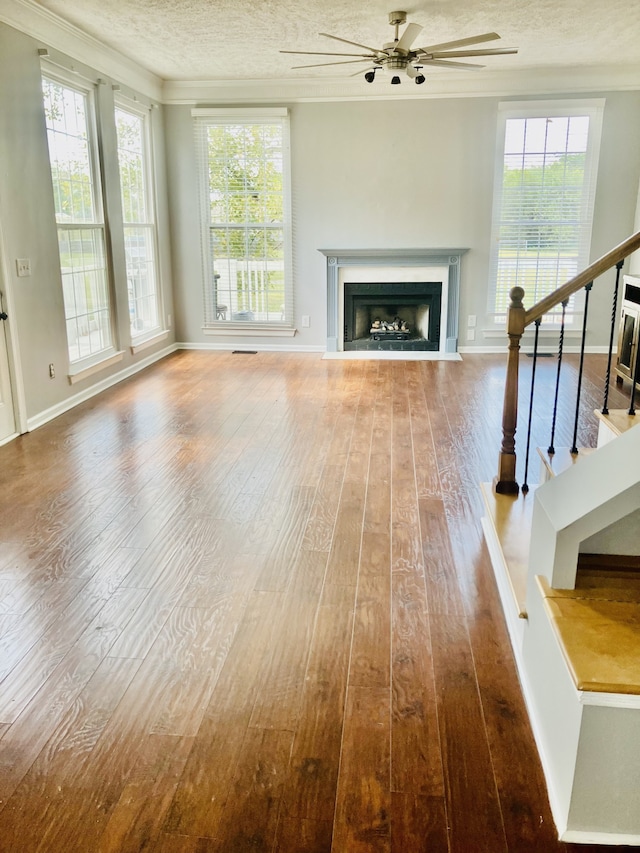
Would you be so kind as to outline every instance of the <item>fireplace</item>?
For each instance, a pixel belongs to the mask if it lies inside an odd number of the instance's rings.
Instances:
[[[380,282],[354,283],[344,282],[344,323],[343,350],[439,351],[442,282]]]
[[[326,260],[327,284],[327,356],[378,357],[457,358],[460,272],[460,259],[467,249],[383,249],[323,250]],[[400,327],[403,320],[408,334],[393,335],[378,333],[383,323],[391,323],[391,328],[385,331],[402,333],[402,328],[393,329],[395,319]]]

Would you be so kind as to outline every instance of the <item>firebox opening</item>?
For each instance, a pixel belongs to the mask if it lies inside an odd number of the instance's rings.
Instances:
[[[379,283],[345,283],[344,296],[344,349],[435,350],[439,350],[441,302],[441,282],[431,282]]]

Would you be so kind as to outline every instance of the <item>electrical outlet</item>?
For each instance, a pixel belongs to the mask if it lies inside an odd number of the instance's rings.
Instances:
[[[26,258],[27,259],[16,259],[17,276],[22,277],[31,276],[31,270],[30,259]]]
[[[468,315],[468,327],[471,328],[475,328],[477,319],[476,315]]]
[[[302,315],[301,322],[302,320],[302,327],[305,328],[309,328],[310,326],[310,316],[308,315]]]
[[[55,368],[53,363],[49,363],[49,374],[50,378],[55,378]]]
[[[475,329],[468,329],[467,334],[467,340],[470,341],[474,341],[475,339]]]

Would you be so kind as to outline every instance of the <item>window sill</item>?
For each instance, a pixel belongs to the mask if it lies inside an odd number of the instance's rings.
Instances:
[[[125,353],[122,351],[118,351],[94,363],[87,366],[80,366],[74,369],[72,366],[68,375],[69,384],[73,385],[96,373],[106,369],[111,366],[123,360]]]
[[[130,348],[131,353],[134,355],[166,339],[169,334],[169,330],[163,330],[163,331],[155,333],[151,336],[137,341],[132,341]]]
[[[261,337],[277,336],[284,337],[294,337],[298,330],[290,327],[276,327],[264,324],[230,323],[225,323],[224,325],[203,327],[203,334],[208,335],[242,336]]]

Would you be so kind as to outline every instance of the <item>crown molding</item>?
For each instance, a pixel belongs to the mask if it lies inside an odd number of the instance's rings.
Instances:
[[[566,66],[531,68],[516,71],[442,72],[430,72],[424,85],[404,85],[391,87],[388,81],[381,78],[368,85],[363,78],[333,78],[228,80],[208,81],[164,81],[161,100],[166,104],[231,103],[236,104],[387,100],[483,97],[520,97],[574,93],[640,90],[640,65],[617,65],[612,66]]]
[[[0,21],[42,42],[42,46],[57,50],[154,100],[160,100],[162,92],[162,80],[130,59],[51,12],[30,0],[0,0]]]

